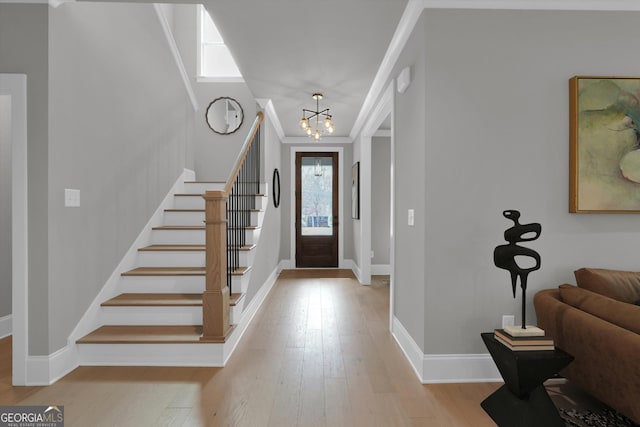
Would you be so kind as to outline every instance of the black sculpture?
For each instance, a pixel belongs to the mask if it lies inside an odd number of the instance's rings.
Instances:
[[[504,237],[508,244],[497,246],[494,251],[494,264],[499,268],[510,271],[513,294],[515,299],[517,278],[520,277],[520,286],[522,290],[522,329],[525,329],[525,316],[526,298],[527,278],[529,273],[539,269],[541,264],[540,256],[535,250],[517,245],[516,243],[536,240],[540,235],[542,226],[538,223],[524,224],[519,224],[520,212],[516,210],[507,210],[502,213],[504,217],[513,221],[515,225],[505,230]],[[535,259],[535,265],[528,268],[520,267],[517,262],[517,257],[527,257]],[[525,235],[533,233],[533,236],[525,237]]]

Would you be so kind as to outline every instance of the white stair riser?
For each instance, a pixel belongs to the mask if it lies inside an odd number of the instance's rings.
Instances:
[[[268,198],[264,196],[256,196],[255,209],[266,210],[267,206]]]
[[[120,287],[119,291],[122,293],[202,293],[205,289],[205,276],[123,276],[120,281]]]
[[[137,266],[142,267],[205,267],[205,251],[139,251],[138,254]]]
[[[192,196],[175,196],[174,199],[175,203],[174,208],[177,209],[205,209],[205,202],[201,195],[194,195]],[[262,196],[255,196],[255,209],[265,210],[267,206],[268,197]]]
[[[264,217],[264,212],[260,211],[251,211],[250,214],[249,222],[250,226],[254,226],[255,227],[260,225],[262,221],[263,215]]]
[[[192,344],[78,344],[79,365],[114,366],[224,366],[224,346],[219,344],[192,343]]]
[[[200,226],[204,225],[205,216],[204,212],[185,212],[165,211],[163,219],[163,225],[168,226]]]
[[[101,313],[102,323],[106,325],[202,325],[202,306],[174,307],[145,307],[137,306],[119,307],[107,306],[102,308]]]
[[[204,194],[208,190],[223,190],[226,183],[193,183],[185,182],[184,185],[184,193],[189,194]]]
[[[247,297],[244,297],[239,300],[236,305],[230,307],[230,320],[231,324],[237,324],[240,322],[242,311],[243,313],[244,302],[246,298]]]
[[[174,209],[205,209],[205,202],[202,196],[196,195],[192,196],[174,196]]]
[[[253,261],[255,257],[255,248],[249,251],[240,251],[240,255],[239,262],[241,266],[251,266],[253,265]]]
[[[205,230],[153,230],[151,234],[151,240],[153,244],[198,244],[202,245],[205,244]]]

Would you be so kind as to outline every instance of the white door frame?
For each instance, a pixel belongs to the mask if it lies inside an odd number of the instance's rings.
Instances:
[[[290,149],[290,186],[291,188],[289,192],[290,204],[290,264],[291,268],[296,268],[296,232],[295,228],[296,216],[296,202],[295,198],[296,184],[296,166],[295,161],[297,152],[338,152],[338,201],[338,206],[339,210],[338,215],[338,268],[346,268],[344,257],[344,233],[343,229],[344,207],[344,200],[343,196],[344,188],[344,164],[343,147],[308,145],[310,146],[292,146]]]
[[[389,313],[390,317],[389,324],[391,330],[394,313],[394,297],[395,283],[394,279],[395,259],[395,241],[394,218],[395,199],[394,184],[395,179],[394,112],[394,95],[395,79],[391,81],[363,127],[360,138],[360,156],[361,212],[360,225],[361,229],[360,238],[360,283],[365,284],[371,284],[371,259],[369,255],[371,251],[372,216],[371,207],[371,187],[372,173],[371,162],[372,138],[383,122],[387,117],[391,116],[391,135],[390,139],[391,161],[391,168],[390,179],[391,183],[390,206],[390,308]]]
[[[26,385],[27,378],[26,367],[28,352],[28,228],[27,143],[27,76],[22,74],[0,74],[0,94],[11,96],[12,184],[12,342],[13,385]]]

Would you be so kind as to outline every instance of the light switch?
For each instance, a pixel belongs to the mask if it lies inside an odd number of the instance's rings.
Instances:
[[[408,225],[410,226],[414,226],[414,209],[409,209],[408,212]]]
[[[65,189],[65,207],[80,207],[80,190],[76,189]]]

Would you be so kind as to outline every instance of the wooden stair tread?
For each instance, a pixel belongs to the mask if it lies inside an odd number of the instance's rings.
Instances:
[[[202,197],[203,195],[203,193],[177,193],[173,195],[177,197]]]
[[[129,293],[119,295],[101,304],[103,306],[175,306],[202,306],[202,294],[164,294],[142,293]]]
[[[122,273],[122,276],[205,276],[205,267],[139,267]]]
[[[238,248],[239,251],[249,251],[255,248],[256,246],[256,244],[253,244],[249,245],[245,245]],[[237,247],[233,246],[229,246],[228,249],[231,250],[235,249]]]
[[[154,230],[204,230],[206,226],[160,226],[156,227],[151,228]]]
[[[200,337],[202,333],[202,326],[196,325],[164,325],[142,326],[118,325],[107,325],[99,328],[75,342],[79,344],[132,344],[136,343],[149,344],[160,343],[164,344],[179,343],[200,343]]]
[[[230,295],[230,299],[229,301],[231,306],[235,306],[245,295],[244,293],[233,293]]]
[[[236,270],[231,273],[234,276],[242,276],[246,274],[251,268],[252,267],[238,267]]]
[[[125,272],[120,275],[124,276],[205,276],[205,267],[139,267]],[[252,267],[239,267],[234,272],[233,270],[232,275],[237,276],[242,276],[248,272]]]
[[[173,245],[158,244],[152,245],[137,249],[140,251],[205,251],[207,246],[203,245],[187,245],[177,244]]]

